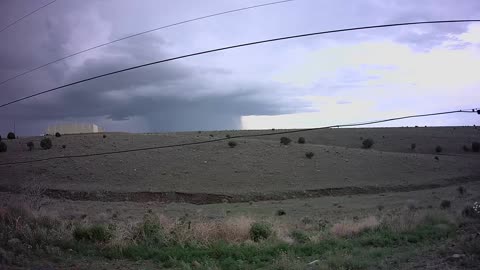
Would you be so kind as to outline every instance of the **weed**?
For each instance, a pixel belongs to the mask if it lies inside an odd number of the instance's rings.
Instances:
[[[290,138],[286,137],[281,137],[280,139],[280,143],[284,145],[286,145],[290,144],[291,140]]]
[[[368,149],[372,147],[374,143],[373,139],[369,138],[368,138],[364,140],[363,139],[362,146],[363,144],[363,148]]]
[[[250,237],[253,241],[257,242],[261,240],[268,239],[271,235],[272,237],[273,231],[271,225],[268,224],[263,222],[256,222],[251,225],[250,232]]]
[[[6,152],[7,150],[7,146],[5,142],[1,141],[0,142],[0,152]]]
[[[440,204],[440,208],[443,209],[447,209],[451,207],[451,201],[447,200],[442,200]]]
[[[41,148],[45,150],[50,149],[52,146],[52,142],[50,138],[43,138],[40,143]]]
[[[31,151],[34,149],[34,143],[31,141],[27,143],[27,146],[30,152]]]

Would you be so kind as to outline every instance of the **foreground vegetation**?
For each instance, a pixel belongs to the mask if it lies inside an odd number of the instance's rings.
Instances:
[[[163,268],[188,269],[302,269],[310,267],[314,269],[370,269],[374,267],[389,267],[384,265],[388,259],[388,264],[399,262],[418,251],[455,236],[460,221],[443,211],[408,210],[399,215],[370,216],[362,219],[344,221],[330,225],[325,221],[306,218],[294,225],[281,224],[273,220],[267,221],[257,221],[245,216],[227,218],[222,220],[190,221],[186,218],[174,219],[152,213],[147,214],[144,219],[136,224],[94,224],[65,222],[19,207],[0,208],[0,262],[9,265],[21,265],[36,258],[49,258],[53,261],[62,261],[63,254],[92,258],[138,260],[151,260]]]

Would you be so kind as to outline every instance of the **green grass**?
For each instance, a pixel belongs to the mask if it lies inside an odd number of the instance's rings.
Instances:
[[[138,260],[153,260],[166,267],[178,267],[187,268],[196,264],[204,267],[214,265],[221,269],[271,269],[272,265],[284,254],[292,258],[297,258],[302,265],[317,259],[322,263],[321,267],[328,269],[368,269],[381,263],[384,258],[398,255],[398,250],[410,250],[434,243],[442,239],[452,236],[454,232],[454,227],[450,225],[442,226],[435,224],[426,224],[412,231],[399,233],[386,228],[382,228],[365,232],[356,237],[344,238],[331,237],[315,243],[309,242],[290,244],[277,241],[266,241],[258,243],[242,244],[232,244],[220,242],[205,246],[195,245],[181,245],[175,244],[167,246],[163,243],[157,246],[148,243],[132,244],[122,248],[117,247],[101,248],[86,244],[75,246],[76,250],[92,256],[92,250],[96,250],[97,254],[108,258]]]

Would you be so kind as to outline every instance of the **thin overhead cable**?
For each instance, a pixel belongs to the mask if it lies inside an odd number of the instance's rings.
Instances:
[[[245,43],[224,47],[188,54],[171,58],[156,61],[123,69],[99,75],[77,81],[46,90],[2,104],[0,107],[4,107],[30,98],[78,84],[116,74],[153,65],[190,57],[200,55],[237,48],[285,40],[333,33],[353,31],[364,30],[368,29],[381,28],[404,26],[410,25],[431,24],[457,23],[474,22],[480,22],[480,19],[471,19],[469,20],[453,20],[431,21],[426,21],[412,22],[389,24],[365,26],[361,27],[347,28],[310,33],[288,36]]]
[[[57,0],[54,0],[38,8],[31,12],[16,20],[6,26],[0,30],[0,34],[1,33],[7,29],[11,27],[17,23],[31,15],[48,6],[55,2]]]
[[[474,112],[470,109],[465,111],[463,110],[448,111],[425,114],[421,114],[398,117],[353,124],[341,124],[322,127],[303,129],[290,130],[277,132],[272,132],[256,134],[251,134],[232,136],[229,138],[221,138],[204,141],[191,142],[185,143],[165,145],[141,148],[105,152],[77,155],[59,156],[40,159],[0,163],[0,166],[23,164],[53,160],[75,158],[81,158],[97,156],[111,155],[125,153],[144,151],[188,146],[206,144],[228,140],[242,138],[247,138],[267,136],[288,134],[334,128],[352,127],[395,121],[404,119],[424,117],[442,115],[460,113],[477,113],[474,109]]]
[[[91,47],[71,54],[65,56],[47,63],[35,67],[2,81],[0,81],[0,85],[17,78],[35,71],[43,68],[50,65],[61,61],[80,54],[102,47],[124,40],[163,29],[204,19],[222,15],[261,7],[279,4],[289,2],[296,1],[298,0],[284,0],[282,1],[272,2],[258,5],[250,6],[242,8],[231,10],[226,11],[204,16],[199,17],[175,23],[159,27],[141,32],[122,37],[114,40]]]

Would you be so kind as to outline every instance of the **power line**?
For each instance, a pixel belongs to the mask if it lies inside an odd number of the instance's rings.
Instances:
[[[272,5],[279,4],[287,2],[298,1],[296,0],[284,0],[282,1],[272,2],[264,4],[257,5],[226,11],[209,15],[199,17],[175,23],[159,27],[141,32],[133,34],[120,38],[101,44],[85,49],[52,61],[33,68],[26,71],[18,74],[5,80],[0,82],[0,85],[19,77],[30,73],[50,65],[80,54],[86,52],[102,47],[124,40],[145,34],[167,28],[195,21],[217,16],[241,11],[251,9]]]
[[[37,96],[71,86],[96,79],[128,71],[145,67],[162,63],[195,56],[242,47],[243,47],[285,40],[305,37],[325,34],[361,30],[378,28],[382,28],[402,26],[410,25],[429,24],[454,23],[469,22],[480,22],[480,19],[474,19],[470,20],[453,20],[431,21],[410,22],[404,23],[388,24],[367,26],[332,30],[317,32],[295,35],[281,37],[246,43],[213,49],[170,58],[135,66],[111,72],[77,81],[43,91],[21,98],[0,105],[0,108]]]
[[[7,29],[14,25],[20,21],[31,15],[44,8],[50,5],[56,1],[57,0],[54,0],[42,6],[27,14],[13,22],[9,24],[2,29],[0,30],[0,34],[1,33]]]
[[[460,113],[478,113],[475,111],[470,109],[466,111],[460,110],[440,112],[425,114],[421,114],[406,116],[385,119],[353,124],[343,124],[314,128],[290,130],[278,132],[273,132],[257,134],[252,134],[232,136],[229,138],[222,138],[205,141],[183,143],[159,146],[113,151],[79,155],[61,156],[52,157],[40,159],[14,162],[0,163],[0,166],[34,163],[43,161],[72,158],[79,158],[126,153],[144,151],[161,149],[187,146],[205,144],[228,140],[242,138],[247,138],[287,134],[318,130],[334,128],[351,127],[367,125],[381,123],[406,119],[449,114]]]

